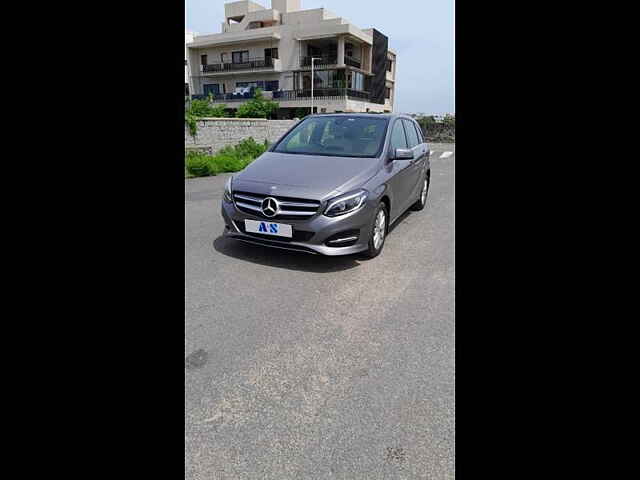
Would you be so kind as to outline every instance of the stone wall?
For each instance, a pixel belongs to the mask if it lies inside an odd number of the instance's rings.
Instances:
[[[251,137],[258,143],[262,143],[265,139],[272,143],[276,141],[294,125],[299,120],[277,120],[230,118],[208,118],[197,121],[197,133],[194,140],[185,126],[185,149],[190,150],[195,149],[214,153],[227,145],[235,145],[244,139]]]

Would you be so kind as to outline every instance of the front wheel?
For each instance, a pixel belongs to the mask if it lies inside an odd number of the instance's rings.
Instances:
[[[388,213],[384,203],[380,203],[376,210],[372,229],[368,245],[368,249],[363,253],[365,257],[370,259],[379,255],[384,245],[388,228]]]

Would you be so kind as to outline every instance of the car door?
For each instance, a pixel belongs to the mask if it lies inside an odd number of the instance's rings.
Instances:
[[[399,159],[390,161],[387,167],[390,174],[390,178],[387,182],[391,190],[392,196],[390,217],[393,222],[408,207],[408,203],[410,189],[413,185],[412,176],[412,161]],[[388,153],[393,154],[397,148],[408,149],[408,143],[402,119],[397,118],[392,126],[389,148]]]
[[[409,168],[410,172],[408,180],[407,194],[409,198],[409,206],[414,202],[410,201],[417,199],[422,186],[427,156],[427,149],[416,129],[414,122],[408,119],[403,119],[409,147],[414,153],[414,157]]]

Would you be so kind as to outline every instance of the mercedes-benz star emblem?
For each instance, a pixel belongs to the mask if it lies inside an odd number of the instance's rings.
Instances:
[[[279,209],[278,204],[275,198],[271,197],[266,197],[262,202],[261,206],[263,214],[267,217],[273,217],[277,214]]]

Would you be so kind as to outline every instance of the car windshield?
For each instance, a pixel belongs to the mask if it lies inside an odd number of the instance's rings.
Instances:
[[[387,118],[342,115],[334,116],[326,116],[310,117],[304,120],[287,135],[281,141],[274,150],[275,152],[295,154],[337,156],[348,157],[377,157],[382,149],[388,122]]]

